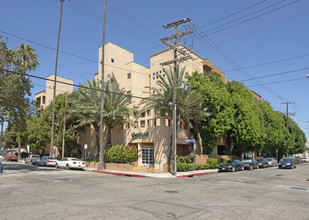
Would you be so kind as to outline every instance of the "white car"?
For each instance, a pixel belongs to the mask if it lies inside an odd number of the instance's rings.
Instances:
[[[68,157],[66,157],[61,160],[57,161],[55,165],[56,168],[66,168],[67,170],[72,169],[84,169],[85,167],[85,162],[80,160],[76,158]]]
[[[41,166],[55,166],[55,165],[57,161],[58,160],[54,157],[47,156],[43,156],[38,162],[38,165]]]
[[[305,158],[305,157],[301,159],[303,163],[309,163],[309,158]]]

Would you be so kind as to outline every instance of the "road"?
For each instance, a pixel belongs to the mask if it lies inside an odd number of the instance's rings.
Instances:
[[[292,170],[286,170],[271,168],[231,173],[219,173],[190,178],[172,178],[167,179],[147,178],[140,178],[117,176],[86,171],[57,169],[50,167],[40,167],[12,162],[5,162],[4,167],[5,172],[0,177],[0,190],[1,196],[0,219],[117,219],[248,219],[309,219],[309,164],[303,164]]]

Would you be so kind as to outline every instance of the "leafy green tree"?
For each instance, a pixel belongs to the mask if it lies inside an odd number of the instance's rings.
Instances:
[[[255,151],[260,142],[263,137],[263,125],[260,119],[261,113],[260,109],[257,106],[257,102],[254,98],[251,91],[248,89],[241,83],[234,81],[227,83],[227,88],[230,94],[233,102],[234,114],[234,121],[230,130],[227,132],[230,143],[238,147],[239,154],[240,153],[251,151]]]
[[[216,145],[217,145],[220,137],[222,136],[226,136],[228,130],[230,129],[234,122],[233,116],[234,114],[233,104],[231,96],[226,87],[226,85],[219,76],[215,73],[205,76],[197,72],[193,72],[191,76],[188,77],[191,87],[203,95],[202,96],[203,106],[207,106],[209,111],[212,113],[207,119],[205,117],[197,121],[200,123],[194,123],[194,127],[200,132],[204,150],[207,154],[211,153]]]

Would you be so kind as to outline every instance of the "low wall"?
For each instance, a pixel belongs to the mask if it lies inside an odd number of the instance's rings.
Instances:
[[[208,155],[195,155],[195,161],[196,163],[205,164],[207,163]]]
[[[105,169],[116,170],[125,171],[129,171],[133,170],[133,168],[137,166],[137,162],[135,162],[130,164],[128,163],[129,164],[113,163],[107,163],[103,164],[105,165]],[[98,162],[86,162],[86,167],[91,168],[98,168]]]
[[[234,157],[230,155],[208,155],[209,158],[217,159],[219,164],[221,161],[221,159],[228,159],[226,158],[231,159]]]

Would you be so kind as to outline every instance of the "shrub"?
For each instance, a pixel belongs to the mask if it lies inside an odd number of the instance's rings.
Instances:
[[[222,158],[221,160],[221,164],[225,163],[231,159],[227,158]]]
[[[203,164],[199,163],[200,164],[195,164],[195,170],[203,170],[208,168],[208,165],[207,164]]]
[[[109,162],[118,163],[124,163],[128,162],[129,163],[137,161],[138,154],[137,151],[137,147],[133,146],[117,145],[115,145],[111,147],[106,154],[106,158]]]
[[[192,163],[192,160],[191,156],[187,155],[189,156],[179,156],[177,155],[176,157],[177,163]]]
[[[209,158],[207,160],[207,164],[209,169],[214,169],[218,167],[217,159]]]
[[[179,172],[186,171],[192,171],[193,169],[193,164],[191,163],[177,163],[177,171],[181,171]]]

